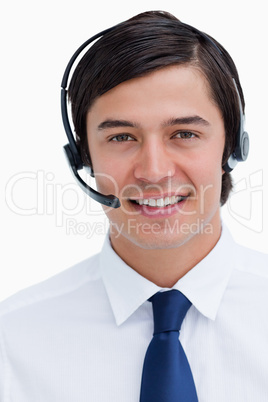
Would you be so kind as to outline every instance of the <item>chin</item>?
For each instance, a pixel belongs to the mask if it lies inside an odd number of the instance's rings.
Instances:
[[[193,234],[190,233],[186,234],[175,234],[171,232],[170,233],[166,232],[158,233],[152,231],[151,233],[136,235],[138,234],[125,233],[121,233],[128,241],[137,246],[145,250],[157,250],[178,248],[184,244],[192,238]]]
[[[155,249],[170,249],[177,248],[190,242],[194,239],[197,239],[206,235],[213,236],[214,230],[215,229],[212,222],[199,218],[193,221],[183,223],[178,220],[171,221],[165,220],[160,224],[156,222],[152,224],[137,225],[130,230],[126,231],[122,231],[121,235],[122,235],[131,243],[141,248],[150,250]]]
[[[170,241],[166,239],[162,239],[158,238],[159,239],[152,239],[138,243],[139,242],[135,243],[141,248],[145,250],[159,250],[172,249],[177,248],[183,245],[186,241],[182,241],[172,239],[172,241]]]

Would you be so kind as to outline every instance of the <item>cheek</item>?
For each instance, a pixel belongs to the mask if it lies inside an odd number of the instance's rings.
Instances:
[[[94,175],[98,191],[108,194],[108,192],[111,194],[115,194],[118,186],[116,178],[116,171],[117,167],[108,156],[104,156],[100,145],[97,144],[93,141],[89,139],[88,141]]]
[[[96,183],[97,189],[101,192],[107,194],[112,194],[118,197],[121,193],[122,189],[126,184],[130,182],[131,172],[131,166],[129,166],[128,160],[121,161],[120,158],[116,158],[116,159],[107,153],[104,153],[101,145],[92,144],[90,149],[92,154],[92,162]]]
[[[222,169],[221,165],[217,162],[218,163],[213,165],[211,164],[204,164],[198,167],[196,171],[196,175],[199,185],[206,185],[211,184],[215,185],[221,181],[222,173]]]
[[[108,159],[104,159],[99,158],[99,159],[95,164],[93,163],[96,183],[98,190],[104,193],[116,195],[118,198],[122,192],[122,188],[124,188],[129,181],[128,179],[129,171],[124,165],[124,167],[114,161]]]
[[[199,155],[198,158],[194,159],[192,164],[190,168],[190,173],[189,175],[197,193],[200,202],[204,202],[204,198],[208,202],[216,202],[220,198],[222,178],[221,154],[217,149],[215,153],[207,151],[206,154]]]
[[[102,193],[108,195],[110,194],[118,197],[119,191],[119,184],[118,182],[112,174],[103,172],[101,173],[96,172],[94,173],[96,182],[97,190]]]

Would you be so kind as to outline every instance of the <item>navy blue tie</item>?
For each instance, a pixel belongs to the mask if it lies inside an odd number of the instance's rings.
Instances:
[[[140,402],[197,402],[198,400],[191,370],[186,355],[178,338],[181,325],[186,314],[192,303],[180,292],[176,290],[157,293],[148,300],[152,302],[153,307],[154,321],[154,336],[146,352],[143,369],[140,398]]]

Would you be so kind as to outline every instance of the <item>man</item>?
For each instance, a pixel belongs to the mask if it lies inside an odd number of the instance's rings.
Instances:
[[[78,149],[84,164],[92,169],[100,194],[114,194],[122,205],[118,208],[103,206],[110,222],[110,230],[101,253],[43,283],[26,290],[3,303],[1,307],[0,401],[65,401],[110,401],[115,402],[176,401],[266,401],[268,392],[267,378],[268,368],[268,325],[267,321],[268,293],[268,257],[235,244],[227,228],[221,224],[220,208],[226,201],[232,187],[230,173],[234,150],[237,154],[237,134],[243,123],[240,109],[245,107],[242,91],[234,63],[223,47],[211,38],[166,13],[150,12],[139,15],[107,32],[89,49],[76,68],[69,87],[69,91]],[[169,320],[161,302],[176,295],[187,305],[178,328],[159,328],[158,314]]]

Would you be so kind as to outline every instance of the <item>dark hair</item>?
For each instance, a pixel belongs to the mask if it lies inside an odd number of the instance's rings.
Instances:
[[[223,166],[230,155],[234,151],[235,143],[235,137],[239,127],[240,118],[238,98],[232,78],[236,81],[243,109],[244,109],[244,99],[235,64],[228,53],[216,40],[192,27],[182,23],[175,17],[166,12],[153,11],[140,14],[120,24],[96,41],[85,54],[76,67],[71,80],[68,92],[72,108],[72,114],[76,135],[77,143],[84,164],[91,165],[90,155],[88,148],[86,126],[86,116],[93,102],[100,96],[121,83],[130,79],[143,76],[151,72],[167,66],[187,64],[194,66],[202,72],[209,84],[211,98],[218,107],[222,114],[225,128],[225,147],[222,162]],[[221,206],[227,201],[232,185],[230,173],[224,173],[222,182]]]

